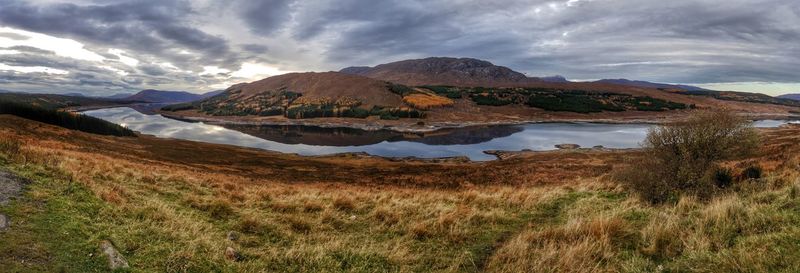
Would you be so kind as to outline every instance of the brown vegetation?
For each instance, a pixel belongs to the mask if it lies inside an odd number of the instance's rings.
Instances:
[[[630,188],[639,193],[646,199],[654,203],[664,202],[671,198],[677,198],[676,194],[685,193],[693,194],[702,198],[707,198],[719,188],[727,187],[731,179],[730,171],[718,165],[721,161],[741,158],[752,154],[759,146],[759,138],[755,129],[750,126],[751,122],[731,112],[719,110],[698,112],[687,120],[658,127],[650,131],[644,142],[644,157],[640,159],[620,175],[621,179],[627,183]],[[756,169],[748,172],[755,176]]]
[[[23,200],[4,210],[18,223],[0,236],[0,263],[9,271],[105,271],[95,245],[104,238],[113,242],[135,271],[302,272],[658,272],[797,271],[800,254],[794,242],[800,234],[800,197],[800,127],[784,128],[764,132],[766,141],[754,156],[722,163],[734,174],[741,174],[756,161],[761,168],[761,177],[732,185],[731,190],[704,203],[689,195],[659,206],[645,204],[606,174],[625,165],[624,159],[643,156],[635,151],[606,152],[568,151],[526,154],[507,160],[484,163],[429,164],[347,156],[308,158],[233,147],[147,137],[131,139],[84,134],[8,116],[0,116],[0,147],[0,165],[34,180]],[[235,259],[226,259],[227,248],[235,249]],[[240,233],[234,241],[227,240],[231,231]]]
[[[439,107],[444,107],[453,106],[454,102],[450,99],[436,95],[419,93],[416,93],[403,97],[403,102],[417,109],[426,110]]]

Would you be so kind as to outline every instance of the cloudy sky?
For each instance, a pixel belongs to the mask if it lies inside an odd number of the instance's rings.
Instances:
[[[77,92],[89,95],[107,95],[150,88],[199,92],[222,89],[232,84],[292,71],[327,71],[353,65],[373,65],[398,60],[431,56],[473,57],[487,60],[533,76],[562,75],[575,80],[625,78],[673,83],[686,83],[727,90],[759,91],[773,95],[800,91],[800,0],[529,0],[525,1],[441,0],[418,1],[414,0],[206,0],[186,1],[0,0],[0,90],[63,93]]]

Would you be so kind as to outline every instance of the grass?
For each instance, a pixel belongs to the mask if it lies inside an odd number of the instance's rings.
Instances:
[[[105,263],[96,246],[103,240],[112,240],[136,272],[521,272],[797,272],[800,268],[800,161],[797,131],[786,131],[764,147],[762,177],[731,185],[727,193],[705,203],[689,197],[655,207],[641,200],[602,172],[568,175],[561,183],[552,175],[545,181],[534,180],[529,174],[499,173],[493,174],[527,181],[523,183],[505,182],[438,187],[423,184],[364,184],[357,181],[367,178],[356,176],[349,183],[320,181],[291,182],[281,180],[282,175],[248,176],[247,172],[226,170],[227,166],[210,163],[173,163],[164,155],[133,154],[125,157],[108,155],[99,151],[106,143],[88,149],[72,144],[80,138],[26,138],[21,133],[0,129],[4,142],[16,138],[21,145],[2,145],[0,167],[34,180],[21,199],[0,210],[12,216],[13,228],[0,234],[0,264],[5,272],[106,272]],[[563,174],[611,158],[593,158],[586,154],[570,153],[571,157],[557,158]],[[478,166],[530,169],[531,158],[509,163],[492,163]],[[224,251],[229,245],[241,253],[240,261],[225,260]],[[239,234],[235,241],[226,239],[231,230]],[[145,144],[146,137],[127,141]],[[270,165],[260,164],[259,170],[272,170]],[[368,169],[370,162],[363,160],[357,163]],[[417,174],[406,170],[406,180]]]
[[[435,95],[419,93],[403,96],[403,102],[417,109],[428,110],[433,108],[442,107],[453,106],[454,102],[450,99],[443,97]]]

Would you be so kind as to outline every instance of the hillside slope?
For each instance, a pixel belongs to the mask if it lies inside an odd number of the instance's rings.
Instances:
[[[786,94],[778,96],[776,97],[778,98],[789,99],[796,100],[800,101],[800,93],[796,94]]]
[[[147,90],[143,90],[126,98],[126,100],[147,102],[150,103],[176,103],[196,101],[216,95],[223,91],[214,91],[202,94],[198,94],[181,91],[166,91],[149,89]]]
[[[370,107],[375,105],[392,106],[401,106],[401,97],[392,93],[387,86],[386,82],[358,76],[334,72],[307,72],[305,73],[290,73],[271,77],[247,84],[233,86],[225,91],[231,93],[230,98],[242,100],[282,90],[298,93],[308,99],[326,99],[336,100],[346,97],[360,101],[362,105]]]
[[[688,85],[671,84],[657,83],[645,81],[622,79],[602,79],[604,80],[594,81],[597,83],[605,83],[637,87],[659,89],[669,89],[673,90],[677,89],[689,91],[709,91],[706,89],[694,86]]]
[[[425,85],[478,86],[485,87],[515,85],[538,81],[538,79],[529,78],[523,74],[502,66],[497,66],[487,61],[469,58],[431,57],[430,58],[406,60],[384,64],[373,67],[353,67],[343,68],[340,72],[368,77],[412,86]]]
[[[162,109],[167,111],[198,110],[205,114],[216,116],[283,116],[289,118],[336,117],[354,117],[363,118],[373,115],[385,118],[420,117],[421,112],[404,106],[401,94],[407,87],[365,77],[336,72],[308,73],[292,73],[271,77],[254,82],[234,85],[221,94],[210,98],[189,104],[172,105]]]

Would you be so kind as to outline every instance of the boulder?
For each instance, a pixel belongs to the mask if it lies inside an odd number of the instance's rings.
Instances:
[[[100,244],[101,251],[108,259],[109,268],[113,270],[124,268],[129,268],[129,264],[120,253],[116,250],[111,242],[107,240],[103,240]]]

